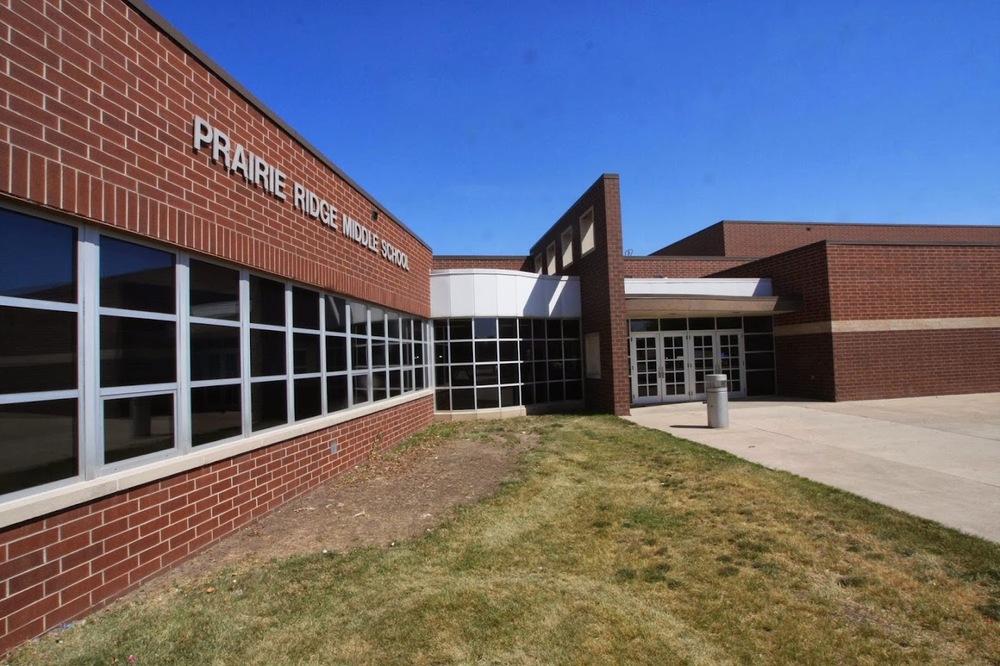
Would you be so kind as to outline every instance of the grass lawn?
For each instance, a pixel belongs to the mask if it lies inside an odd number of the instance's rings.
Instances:
[[[457,509],[449,520],[423,538],[385,548],[301,557],[250,569],[233,569],[161,594],[124,599],[75,628],[31,644],[11,659],[13,664],[123,664],[133,654],[139,664],[256,664],[617,663],[1000,664],[1000,547],[785,473],[770,471],[722,453],[606,416],[554,416],[434,426],[421,439],[457,437],[480,439],[484,446],[508,446],[524,433],[538,432],[540,444],[524,458],[521,478],[487,501]]]

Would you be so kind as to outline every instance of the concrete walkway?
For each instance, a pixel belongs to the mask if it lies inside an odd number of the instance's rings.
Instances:
[[[984,394],[833,403],[774,400],[747,400],[730,402],[730,429],[707,429],[706,404],[698,402],[633,408],[630,421],[726,451],[770,468],[788,471],[996,542],[1000,542],[1000,393]]]

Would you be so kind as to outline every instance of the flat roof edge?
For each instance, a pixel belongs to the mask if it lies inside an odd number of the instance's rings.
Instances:
[[[130,7],[166,35],[271,121],[358,192],[419,243],[432,252],[432,248],[418,235],[402,222],[382,204],[357,183],[318,149],[272,110],[155,10],[143,0],[123,0]]]

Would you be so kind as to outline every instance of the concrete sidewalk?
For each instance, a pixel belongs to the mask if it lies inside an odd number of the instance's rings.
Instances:
[[[698,402],[633,408],[630,421],[726,451],[770,468],[788,471],[996,542],[1000,542],[1000,393],[834,403],[775,400],[747,400],[730,402],[730,429],[707,429],[706,404]]]

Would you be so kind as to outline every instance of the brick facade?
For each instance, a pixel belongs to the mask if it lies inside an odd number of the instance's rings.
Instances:
[[[56,3],[37,1],[0,4],[0,201],[25,211],[119,232],[136,240],[219,260],[422,317],[430,315],[431,250],[364,191],[141,3],[93,0]],[[427,394],[247,453],[0,530],[0,652],[102,605],[218,539],[432,423],[433,399]],[[213,161],[211,147],[194,150],[194,117],[199,116],[288,176],[287,200],[282,200]],[[346,214],[407,255],[408,271],[342,234]],[[292,183],[299,183],[338,209],[337,230],[293,206]]]
[[[699,256],[764,257],[821,241],[855,241],[877,243],[1000,243],[1000,227],[967,226],[866,224],[798,223],[736,221],[723,221],[652,253],[658,256]]]
[[[429,316],[430,249],[310,146],[263,110],[262,105],[200,62],[197,50],[169,35],[125,2],[83,0],[58,6],[38,1],[19,3],[16,10],[0,5],[0,91],[0,196],[44,206],[102,226],[157,239],[170,245],[422,316]],[[408,273],[387,261],[368,261],[376,255],[293,207],[291,191],[283,202],[211,161],[211,149],[192,150],[193,117],[205,117],[212,125],[321,197],[331,200],[341,213],[360,222],[409,255]]]
[[[477,269],[506,270],[534,272],[533,258],[529,257],[507,256],[470,256],[438,255],[433,257],[432,264],[432,269],[436,270],[459,269]]]
[[[725,231],[723,222],[719,222],[700,231],[652,253],[652,256],[689,256],[693,257],[726,256]]]
[[[22,642],[102,606],[169,567],[299,495],[368,459],[372,452],[386,449],[432,422],[432,397],[428,397],[168,478],[0,531],[0,654]],[[339,452],[331,456],[332,441],[338,441]]]
[[[731,258],[688,256],[680,257],[649,256],[645,257],[625,257],[624,274],[628,278],[702,278],[727,269],[736,267],[753,260],[752,258]]]
[[[1000,337],[1000,245],[873,244],[850,242],[820,242],[718,273],[714,277],[769,277],[777,294],[802,296],[803,309],[775,317],[778,392],[784,395],[833,400],[850,400],[977,392],[1000,391],[1000,365],[995,358]]]
[[[557,274],[579,276],[581,296],[581,322],[583,335],[599,333],[601,349],[601,378],[585,378],[585,400],[587,409],[621,415],[629,414],[630,396],[628,369],[628,335],[624,293],[624,260],[622,250],[621,211],[618,175],[605,174],[595,182],[533,246],[529,256],[534,257],[554,242],[559,249],[561,234],[568,228],[573,229],[573,264],[563,266],[561,251],[557,251]],[[581,257],[579,219],[592,207],[594,214],[595,249]]]
[[[1000,246],[964,245],[861,245],[833,243],[828,247],[831,311],[835,322],[867,322],[872,329],[833,333],[837,400],[849,400],[992,391],[1000,391],[1000,283]],[[922,330],[904,330],[911,321]],[[893,320],[885,326],[878,323],[885,320]]]

